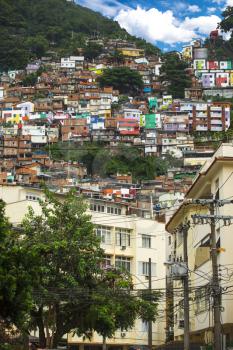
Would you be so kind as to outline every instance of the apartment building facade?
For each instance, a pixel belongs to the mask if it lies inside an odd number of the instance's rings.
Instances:
[[[135,290],[148,289],[149,261],[151,257],[152,275],[152,289],[156,289],[162,293],[161,301],[159,304],[159,313],[158,320],[152,326],[153,345],[158,345],[164,343],[165,337],[165,321],[163,316],[164,302],[164,296],[166,283],[164,260],[165,262],[165,239],[166,235],[164,223],[160,223],[154,220],[141,218],[135,215],[128,215],[127,209],[127,205],[122,205],[113,201],[90,200],[90,207],[89,212],[95,225],[95,230],[97,235],[101,241],[101,245],[105,252],[105,266],[113,266],[125,269],[132,275]],[[40,213],[40,208],[38,200],[44,198],[43,192],[38,188],[29,186],[0,186],[0,198],[4,200],[6,204],[6,214],[12,223],[16,225],[20,223],[27,212],[29,205],[33,208],[36,213]],[[126,332],[121,330],[118,331],[113,338],[107,340],[107,344],[109,348],[127,349],[131,347],[139,349],[144,349],[148,343],[148,325],[139,319],[135,323],[135,327]],[[102,344],[102,338],[98,334],[94,334],[91,340],[86,340],[71,333],[67,337],[69,346],[73,349],[98,349]],[[63,194],[57,194],[62,198]]]
[[[203,222],[202,224],[194,222],[192,216],[195,214],[209,215],[209,209],[208,205],[190,205],[182,204],[170,219],[167,225],[167,230],[172,234],[173,244],[170,255],[170,261],[183,262],[183,234],[179,228],[182,223],[190,222],[190,227],[188,231],[188,260],[189,284],[190,341],[200,343],[204,346],[213,344],[213,328],[214,324],[213,315],[213,297],[212,274],[210,233],[210,224]],[[214,197],[221,200],[233,197],[233,180],[232,176],[233,172],[233,146],[230,144],[223,144],[216,152],[210,160],[206,162],[193,184],[186,195],[186,199],[201,199]],[[232,255],[233,245],[232,236],[233,230],[232,223],[221,220],[216,220],[215,229],[218,257],[218,268],[221,290],[221,316],[222,332],[221,337],[224,350],[233,345],[233,306],[231,294],[232,294],[232,272],[233,260]],[[181,291],[174,294],[173,307],[174,339],[178,341],[183,339],[183,324],[184,318],[183,295],[183,289],[182,280],[174,280],[173,285],[174,290]],[[216,207],[215,215],[232,216],[232,204],[227,204],[222,206]]]

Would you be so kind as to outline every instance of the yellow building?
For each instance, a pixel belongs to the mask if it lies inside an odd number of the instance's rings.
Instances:
[[[141,218],[134,215],[127,215],[127,205],[107,200],[90,199],[90,213],[92,220],[96,227],[96,233],[100,238],[102,243],[101,245],[105,252],[105,262],[106,266],[112,266],[123,267],[131,273],[135,290],[148,289],[148,278],[149,258],[151,258],[152,268],[152,289],[157,289],[163,292],[162,298],[159,304],[159,313],[158,320],[152,326],[152,335],[153,345],[157,346],[164,343],[165,339],[165,327],[164,310],[165,306],[164,297],[164,293],[166,285],[166,269],[164,265],[165,257],[165,239],[167,235],[165,231],[165,224],[154,220]],[[0,197],[6,204],[6,214],[12,224],[19,225],[31,205],[35,212],[39,214],[41,210],[38,200],[44,200],[44,192],[39,188],[27,186],[0,186]],[[134,328],[127,331],[120,331],[116,332],[114,337],[106,340],[108,348],[122,350],[133,348],[140,350],[144,349],[148,343],[148,324],[144,323],[141,319],[137,319]],[[72,332],[66,336],[70,347],[76,350],[98,350],[102,345],[102,337],[95,333],[90,340],[74,335]],[[63,196],[62,192],[56,194],[61,200]]]
[[[188,231],[188,260],[189,282],[190,342],[206,345],[212,344],[213,338],[212,334],[213,326],[213,307],[212,288],[211,284],[212,278],[212,266],[210,258],[210,224],[193,224],[192,214],[209,214],[209,210],[208,205],[202,205],[186,204],[193,199],[207,199],[214,195],[221,200],[231,198],[233,199],[233,144],[222,144],[211,159],[206,162],[187,194],[183,204],[175,212],[167,224],[167,230],[173,234],[173,256],[170,258],[182,262],[183,258],[183,235],[178,226],[186,221],[190,221],[190,227]],[[223,349],[227,349],[227,346],[232,346],[233,342],[233,301],[232,296],[233,274],[233,225],[226,225],[222,219],[216,222],[216,238],[218,250],[218,262],[221,288],[221,311],[222,337]],[[183,330],[182,326],[184,317],[182,283],[180,280],[173,282],[173,287],[180,291],[180,293],[174,293],[174,307],[173,311],[174,321],[174,340],[183,340]],[[215,214],[227,216],[232,215],[233,211],[233,204],[227,204],[217,208]]]
[[[144,49],[130,48],[118,48],[118,51],[123,55],[127,57],[141,57],[145,55],[145,53]]]

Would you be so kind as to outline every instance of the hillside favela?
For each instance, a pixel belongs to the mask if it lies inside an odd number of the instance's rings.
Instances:
[[[233,0],[178,1],[72,0],[0,0],[0,350],[233,350]]]

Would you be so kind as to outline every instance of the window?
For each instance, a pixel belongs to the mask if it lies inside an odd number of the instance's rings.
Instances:
[[[169,236],[168,239],[168,244],[171,245],[171,236]]]
[[[178,231],[176,234],[177,244],[177,246],[180,246],[182,244],[183,240],[182,232]]]
[[[111,262],[111,256],[109,255],[105,255],[102,263],[102,267],[110,267],[112,265]]]
[[[179,322],[183,320],[184,318],[184,301],[183,299],[179,301],[178,304],[178,309],[177,318],[178,316],[177,322]]]
[[[219,199],[219,179],[218,177],[215,181],[215,198],[218,199]]]
[[[120,215],[121,215],[121,209],[119,209],[115,207],[107,207],[107,213],[111,214]]]
[[[138,270],[139,275],[145,276],[149,276],[149,262],[141,262],[141,260],[138,264],[138,268],[139,272]],[[152,276],[156,276],[156,265],[155,263],[151,263],[151,274]]]
[[[116,228],[116,245],[119,246],[130,246],[130,230],[122,228]]]
[[[104,212],[105,210],[105,209],[104,205],[95,205],[97,204],[91,206],[92,209],[91,210],[99,212]]]
[[[115,261],[115,267],[120,268],[118,269],[126,270],[130,272],[131,268],[131,258],[122,256],[116,256]]]
[[[208,310],[209,298],[208,299],[207,287],[208,285],[201,287],[195,291],[196,307],[196,313],[198,313],[203,312]]]
[[[147,321],[145,321],[141,320],[141,331],[144,332],[148,332],[148,325],[149,325]]]
[[[96,229],[96,235],[100,238],[101,242],[102,243],[107,244],[111,244],[111,228],[106,226],[98,226]]]
[[[40,197],[33,195],[35,194],[30,194],[30,193],[26,195],[26,200],[35,201],[41,200],[40,199]]]
[[[147,235],[142,235],[142,247],[145,248],[151,248],[151,236]]]

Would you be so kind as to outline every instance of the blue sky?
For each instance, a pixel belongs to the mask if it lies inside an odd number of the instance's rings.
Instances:
[[[131,1],[123,0],[75,0],[79,4],[88,7],[118,21],[120,25],[124,28],[131,34],[141,37],[165,50],[178,49],[185,45],[195,38],[204,38],[209,35],[210,31],[216,29],[217,25],[220,21],[222,11],[228,6],[233,6],[233,0],[180,0],[176,1],[168,0],[135,0]]]

